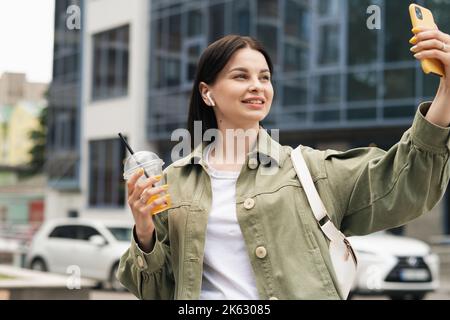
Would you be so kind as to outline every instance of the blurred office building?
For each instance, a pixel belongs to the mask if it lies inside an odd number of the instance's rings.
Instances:
[[[396,143],[411,124],[418,106],[423,101],[432,100],[439,83],[438,78],[424,74],[410,51],[411,26],[408,10],[409,1],[363,0],[138,0],[131,1],[112,0],[57,0],[55,4],[55,34],[53,80],[50,91],[49,134],[49,180],[46,208],[47,217],[74,216],[132,219],[126,204],[125,185],[122,177],[123,161],[128,154],[116,135],[121,131],[135,150],[149,150],[157,152],[168,165],[171,161],[171,149],[177,142],[170,141],[172,130],[186,127],[189,99],[198,58],[207,45],[226,34],[250,35],[260,40],[271,54],[275,69],[273,80],[275,96],[270,115],[263,123],[264,127],[280,129],[280,142],[294,147],[301,144],[323,149],[330,148],[341,150],[357,147],[377,146],[386,150]],[[404,233],[429,241],[431,236],[450,234],[449,198],[447,194],[433,212],[404,227]],[[436,0],[416,1],[434,11],[437,24],[445,31],[450,31],[450,20],[444,17],[450,10],[450,3]],[[69,28],[67,23],[74,15],[67,10],[71,5],[80,9],[80,28]]]
[[[0,165],[15,167],[26,165],[30,160],[30,156],[29,151],[32,146],[32,142],[29,136],[29,132],[39,126],[38,118],[42,109],[46,107],[45,93],[49,84],[32,82],[27,81],[25,74],[21,73],[4,72],[0,78]]]
[[[28,168],[31,157],[30,151],[35,143],[30,136],[31,132],[40,128],[39,118],[41,113],[47,105],[45,94],[48,88],[48,83],[29,82],[24,73],[4,72],[0,78],[0,238],[19,237],[24,240],[29,240],[29,229],[42,223],[44,212],[44,198],[46,183],[46,178],[43,172],[32,177],[28,177],[24,175]]]

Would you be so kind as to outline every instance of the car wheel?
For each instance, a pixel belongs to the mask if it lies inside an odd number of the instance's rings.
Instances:
[[[34,270],[38,271],[47,272],[48,270],[47,266],[45,262],[42,258],[34,258],[30,266],[31,269]]]
[[[109,280],[109,284],[110,288],[114,291],[126,291],[126,289],[120,282],[116,276],[119,265],[119,263],[116,263],[112,268]]]

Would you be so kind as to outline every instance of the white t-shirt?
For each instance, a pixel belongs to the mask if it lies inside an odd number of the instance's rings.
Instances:
[[[201,300],[255,300],[259,299],[254,275],[243,237],[236,217],[236,182],[240,172],[214,170],[208,163],[208,171],[211,180],[212,194],[212,204],[207,226],[204,257],[202,285],[200,297]],[[207,164],[212,143],[207,147],[205,159]]]

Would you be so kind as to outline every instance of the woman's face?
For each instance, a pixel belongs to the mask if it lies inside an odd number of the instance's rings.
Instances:
[[[205,103],[210,104],[206,96],[206,92],[210,92],[211,97],[215,105],[214,110],[219,127],[234,128],[247,128],[254,127],[258,128],[258,123],[266,117],[270,110],[273,98],[273,90],[270,71],[264,55],[258,51],[248,48],[244,48],[235,52],[224,68],[222,69],[213,85],[208,86],[202,83],[200,87]]]

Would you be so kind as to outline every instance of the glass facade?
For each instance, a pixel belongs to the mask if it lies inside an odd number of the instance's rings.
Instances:
[[[275,67],[273,78],[275,98],[270,115],[263,122],[263,126],[292,131],[323,130],[366,127],[382,128],[386,125],[404,127],[411,123],[418,103],[433,96],[436,92],[439,80],[435,77],[424,75],[418,62],[412,57],[408,41],[412,35],[408,7],[411,1],[363,0],[230,0],[164,1],[153,0],[151,6],[150,43],[150,65],[148,100],[148,140],[155,141],[169,138],[173,129],[186,126],[189,99],[196,62],[207,45],[224,35],[233,33],[253,36],[262,42],[272,57]],[[450,1],[427,0],[416,2],[431,8],[436,14],[436,21],[442,30],[449,30],[449,21],[445,21],[443,12],[449,12]],[[380,10],[380,29],[371,29],[366,26],[371,14],[367,13],[367,7],[377,5]]]
[[[189,101],[198,58],[207,45],[227,34],[249,35],[260,40],[270,54],[274,63],[273,81],[275,96],[271,112],[262,124],[267,128],[280,128],[282,144],[303,144],[313,146],[322,139],[348,141],[350,146],[360,146],[376,140],[379,147],[387,149],[400,138],[402,132],[410,125],[419,102],[432,99],[436,92],[439,82],[438,77],[425,75],[410,52],[408,40],[412,37],[408,8],[411,1],[400,0],[149,0],[150,4],[149,21],[149,61],[146,133],[149,142],[155,142],[160,148],[160,155],[166,163],[170,163],[170,136],[173,130],[186,127]],[[69,30],[66,25],[67,9],[72,4],[79,6],[83,17],[85,0],[57,0],[55,4],[55,25],[53,79],[49,92],[47,162],[46,167],[51,187],[63,190],[79,190],[82,34],[79,29]],[[93,100],[128,95],[130,24],[93,35],[92,67],[91,74]],[[125,189],[121,176],[125,152],[117,139],[89,141],[88,178],[89,189],[88,206],[95,208],[115,208],[124,206]],[[415,2],[431,9],[440,28],[450,33],[450,0],[419,0]],[[380,20],[381,30],[369,29],[367,7],[377,5],[381,11]]]
[[[117,97],[127,95],[128,91],[128,78],[129,56],[129,25],[124,26],[109,30],[93,35],[93,57],[92,80],[92,99],[94,100]]]
[[[125,156],[125,150],[123,145],[119,139],[110,139],[106,140],[97,140],[89,142],[89,207],[109,207],[116,208],[123,207],[125,194],[125,184],[122,177],[123,167],[123,163]]]
[[[54,47],[53,66],[53,79],[49,91],[47,155],[46,170],[49,177],[49,184],[53,187],[59,189],[79,189],[78,180],[80,160],[79,147],[79,141],[81,97],[81,54],[82,50],[81,41],[82,34],[79,29],[69,29],[66,24],[67,18],[67,8],[72,5],[79,6],[82,19],[84,4],[84,0],[57,0],[55,5]]]

